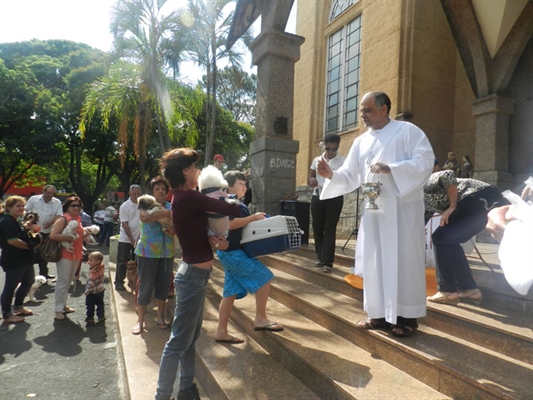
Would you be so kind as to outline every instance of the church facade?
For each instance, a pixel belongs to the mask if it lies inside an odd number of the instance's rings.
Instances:
[[[366,130],[359,117],[359,103],[365,92],[379,90],[386,92],[392,100],[391,117],[411,122],[423,129],[430,141],[441,167],[446,160],[448,152],[453,151],[460,162],[464,155],[469,155],[474,167],[474,177],[498,186],[501,190],[508,189],[516,190],[533,171],[533,1],[523,0],[297,0],[296,34],[305,38],[301,48],[301,57],[295,68],[293,138],[300,142],[297,157],[296,186],[303,193],[312,159],[321,153],[320,144],[325,134],[332,132],[341,135],[340,154],[346,155],[354,139]]]

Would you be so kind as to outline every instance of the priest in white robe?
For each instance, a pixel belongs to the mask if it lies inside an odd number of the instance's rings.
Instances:
[[[364,329],[378,329],[392,326],[392,334],[399,337],[412,336],[418,326],[416,319],[426,315],[424,202],[423,187],[432,172],[435,157],[429,141],[423,131],[411,123],[392,120],[389,116],[391,105],[389,97],[384,92],[369,92],[362,99],[360,109],[362,121],[369,130],[355,139],[342,167],[333,172],[326,162],[318,162],[317,173],[326,179],[320,198],[327,199],[354,191],[362,184],[368,182],[380,182],[381,193],[375,201],[378,210],[364,210],[359,235],[357,239],[355,273],[364,277],[364,308],[370,318],[358,322],[357,326]]]

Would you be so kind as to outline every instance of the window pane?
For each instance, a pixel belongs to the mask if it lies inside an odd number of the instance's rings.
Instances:
[[[344,128],[344,129],[348,129],[352,128],[356,126],[357,118],[357,114],[354,110],[353,112],[350,112],[345,115]]]
[[[339,100],[339,94],[338,92],[333,94],[328,97],[328,102],[327,106],[329,107],[338,104]]]
[[[357,104],[355,102],[355,97],[349,99],[347,99],[345,103],[345,112],[352,111],[356,109],[357,108]]]
[[[340,71],[340,67],[336,67],[338,68],[334,68],[331,72],[330,70],[329,76],[329,78],[328,81],[330,82],[339,79]]]

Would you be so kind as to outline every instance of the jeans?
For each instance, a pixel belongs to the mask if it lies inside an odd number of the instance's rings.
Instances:
[[[171,335],[165,346],[161,359],[157,389],[156,400],[167,400],[171,398],[174,383],[179,369],[179,385],[180,391],[189,387],[193,384],[195,369],[195,344],[201,332],[206,286],[210,277],[211,269],[198,268],[181,261],[175,278],[176,296],[176,306]]]
[[[451,214],[447,225],[441,226],[436,229],[432,236],[436,262],[436,274],[439,290],[445,292],[453,292],[474,289],[478,288],[477,287],[461,244],[467,241],[475,235],[484,230],[487,222],[487,215],[488,211],[483,202],[479,199],[484,197],[487,193],[488,188],[467,197],[458,203],[455,211]]]
[[[311,205],[312,224],[315,243],[315,249],[318,260],[328,265],[333,265],[336,242],[336,231],[337,225],[343,206],[343,196],[325,200],[320,200],[318,196],[312,196]]]
[[[115,285],[123,285],[126,276],[127,268],[127,262],[135,257],[132,255],[133,247],[130,243],[123,242],[119,242],[118,244],[116,269],[115,282],[114,280]]]
[[[105,317],[104,302],[104,291],[101,292],[88,294],[86,297],[86,315],[87,319],[93,319],[95,312],[95,306],[96,308],[96,313],[99,320]]]
[[[10,269],[4,269],[5,273],[5,284],[0,299],[3,317],[4,319],[9,318],[12,314],[12,307],[13,295],[15,295],[14,308],[19,309],[23,307],[24,298],[28,293],[35,279],[35,274],[33,264],[29,264],[22,267]],[[17,289],[19,283],[22,285]]]

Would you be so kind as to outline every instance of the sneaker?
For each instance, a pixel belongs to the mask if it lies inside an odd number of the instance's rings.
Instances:
[[[98,317],[98,322],[104,322],[106,320],[105,316],[101,316],[103,317]]]
[[[313,265],[318,268],[322,268],[324,267],[324,263],[322,261],[318,261]]]
[[[95,322],[94,318],[87,318],[86,317],[85,322],[89,323],[94,324]]]
[[[193,385],[186,389],[178,391],[177,400],[199,400],[201,399],[196,384],[193,383]]]
[[[327,273],[331,273],[332,271],[333,266],[330,264],[324,264],[323,269],[322,267],[322,272]]]
[[[75,311],[76,310],[68,306],[65,306],[63,310],[64,315],[65,314],[74,313]]]

